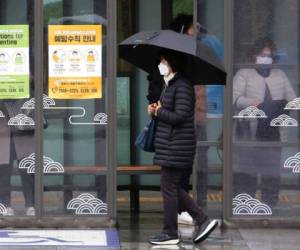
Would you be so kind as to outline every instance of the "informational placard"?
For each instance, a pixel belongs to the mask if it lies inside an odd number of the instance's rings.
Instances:
[[[224,93],[224,87],[219,85],[209,85],[207,86],[206,87],[207,107],[207,117],[210,118],[221,118],[223,117],[223,113]]]
[[[49,41],[49,97],[57,99],[87,99],[102,98],[102,25],[48,25]]]
[[[29,25],[0,25],[0,99],[20,99],[29,97],[29,81],[30,77],[29,62]]]

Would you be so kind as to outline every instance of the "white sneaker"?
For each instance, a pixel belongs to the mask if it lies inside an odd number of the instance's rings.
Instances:
[[[190,225],[194,225],[193,219],[189,214],[188,212],[183,212],[180,214],[178,214],[178,218],[177,223],[179,224]]]
[[[3,215],[6,216],[14,216],[15,214],[13,208],[9,207],[7,207],[6,211],[7,209],[7,213]]]
[[[28,207],[26,210],[26,216],[35,216],[35,208],[33,207]]]

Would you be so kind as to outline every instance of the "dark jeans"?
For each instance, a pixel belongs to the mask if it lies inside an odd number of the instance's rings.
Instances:
[[[0,165],[0,203],[1,203],[7,207],[11,206],[11,177],[13,165],[13,162],[16,157],[15,148],[14,150],[14,145],[12,142],[10,153],[10,164]],[[20,175],[21,175],[22,189],[25,201],[25,206],[28,207],[34,206],[34,176],[33,174],[29,174],[27,173],[27,169],[19,169]]]
[[[163,167],[162,165],[161,178],[161,191],[163,199],[164,221],[163,232],[173,236],[177,235],[178,226],[177,225],[177,214],[186,211],[191,215],[197,225],[201,225],[207,218],[207,217],[203,212],[200,207],[198,207],[194,201],[184,189],[181,183],[186,183],[186,180],[189,179],[191,173],[191,169],[182,169]]]
[[[181,178],[180,182],[180,186],[188,193],[189,193],[190,187],[190,177],[192,173],[192,168],[188,168],[190,169],[186,169],[186,174],[185,178]]]

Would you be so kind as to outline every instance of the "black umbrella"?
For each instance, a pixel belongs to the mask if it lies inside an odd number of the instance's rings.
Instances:
[[[153,72],[153,67],[157,67],[157,62],[159,55],[160,49],[170,49],[181,53],[187,57],[187,64],[186,71],[183,72],[188,79],[195,84],[216,84],[225,85],[226,81],[226,74],[222,63],[213,50],[203,43],[198,41],[196,38],[169,30],[162,30],[160,31],[150,31],[137,33],[123,41],[119,46],[119,54],[122,58],[149,73]]]

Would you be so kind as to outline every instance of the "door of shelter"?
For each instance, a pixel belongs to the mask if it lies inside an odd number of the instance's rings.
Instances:
[[[0,211],[4,226],[34,226],[43,225],[49,227],[75,227],[85,225],[97,227],[109,224],[116,217],[115,206],[115,103],[115,56],[116,52],[115,31],[116,1],[97,0],[81,1],[13,0],[0,2],[0,112],[1,152],[0,157],[1,171]]]

